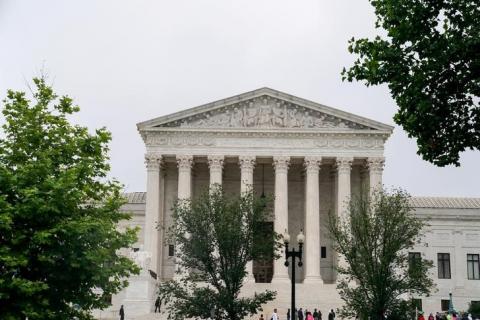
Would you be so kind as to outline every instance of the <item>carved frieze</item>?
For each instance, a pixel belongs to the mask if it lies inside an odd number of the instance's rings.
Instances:
[[[200,128],[300,128],[304,129],[315,128],[367,129],[372,129],[363,125],[327,114],[282,100],[268,96],[260,97],[237,103],[182,119],[174,121],[161,125],[163,127]]]

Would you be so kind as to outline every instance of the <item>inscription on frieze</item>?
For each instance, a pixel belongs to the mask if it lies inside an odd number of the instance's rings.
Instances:
[[[319,128],[372,129],[363,125],[327,114],[282,100],[267,96],[263,96],[210,111],[161,125],[163,127],[200,128],[302,128],[306,129],[311,128]]]

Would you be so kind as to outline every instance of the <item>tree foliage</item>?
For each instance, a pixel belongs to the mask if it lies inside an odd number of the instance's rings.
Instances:
[[[168,230],[168,237],[176,246],[176,262],[179,266],[177,277],[160,285],[159,294],[162,300],[166,303],[170,318],[188,318],[205,319],[211,317],[218,320],[228,319],[233,320],[240,319],[257,313],[263,304],[274,299],[276,294],[268,290],[250,297],[240,297],[240,291],[247,275],[246,263],[254,259],[271,259],[276,257],[279,246],[279,236],[274,233],[270,235],[263,233],[265,221],[271,218],[271,211],[267,205],[268,200],[255,197],[252,191],[237,197],[228,197],[218,185],[193,200],[179,200],[174,207],[172,227]]]
[[[377,17],[376,27],[386,30],[386,36],[378,36],[372,40],[364,38],[349,40],[349,51],[359,56],[352,67],[342,73],[343,79],[363,81],[368,85],[387,84],[399,108],[393,120],[404,129],[409,135],[417,140],[419,154],[426,160],[440,166],[452,164],[459,165],[459,154],[466,149],[480,149],[480,6],[478,0],[369,0],[373,6]]]
[[[353,317],[358,315],[360,319],[383,319],[382,314],[387,313],[397,316],[407,308],[401,297],[409,296],[428,295],[433,286],[433,280],[429,277],[428,270],[432,265],[431,261],[422,259],[413,261],[409,259],[409,251],[416,245],[420,244],[421,238],[420,233],[425,224],[422,220],[415,217],[409,203],[410,197],[403,191],[395,191],[391,193],[381,191],[376,194],[371,202],[368,197],[353,198],[350,203],[348,216],[342,219],[330,214],[329,225],[330,234],[334,242],[334,249],[343,256],[345,263],[339,263],[338,270],[340,280],[338,286],[339,292],[346,305],[340,310],[343,317]]]
[[[0,140],[0,312],[2,319],[68,319],[75,317],[82,319],[90,319],[89,310],[107,307],[106,297],[117,292],[126,285],[125,277],[139,270],[130,260],[117,254],[119,249],[130,246],[136,239],[136,230],[118,231],[117,226],[120,221],[131,217],[118,211],[123,201],[120,184],[106,179],[109,168],[107,153],[111,135],[103,128],[90,135],[87,128],[70,124],[66,117],[80,110],[67,95],[59,98],[41,77],[34,80],[33,102],[29,101],[23,92],[8,91],[3,108],[5,122]]]

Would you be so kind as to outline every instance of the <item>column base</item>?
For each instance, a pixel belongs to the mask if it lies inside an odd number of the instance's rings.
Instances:
[[[275,276],[275,274],[272,279],[271,283],[290,283],[290,279],[288,275],[279,275]]]
[[[324,284],[323,279],[319,276],[306,276],[304,279],[303,283],[306,284],[319,284],[323,285]]]

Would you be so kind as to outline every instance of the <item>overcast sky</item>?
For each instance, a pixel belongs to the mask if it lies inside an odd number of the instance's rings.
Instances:
[[[124,183],[127,191],[144,191],[146,172],[143,162],[145,148],[136,128],[136,123],[255,89],[265,86],[392,125],[396,107],[386,87],[366,87],[359,83],[343,83],[340,76],[341,69],[351,64],[353,58],[347,51],[347,39],[375,35],[373,11],[367,0],[293,1],[265,0],[171,1],[38,1],[0,0],[0,99],[4,99],[7,88],[26,91],[26,81],[39,73],[43,65],[58,93],[71,95],[82,110],[73,120],[92,129],[105,126],[114,134],[111,149],[112,175]],[[422,160],[416,153],[415,141],[408,138],[401,128],[397,127],[386,145],[385,185],[403,187],[413,195],[458,196],[480,196],[480,152],[468,152],[462,155],[460,167],[438,168]]]

